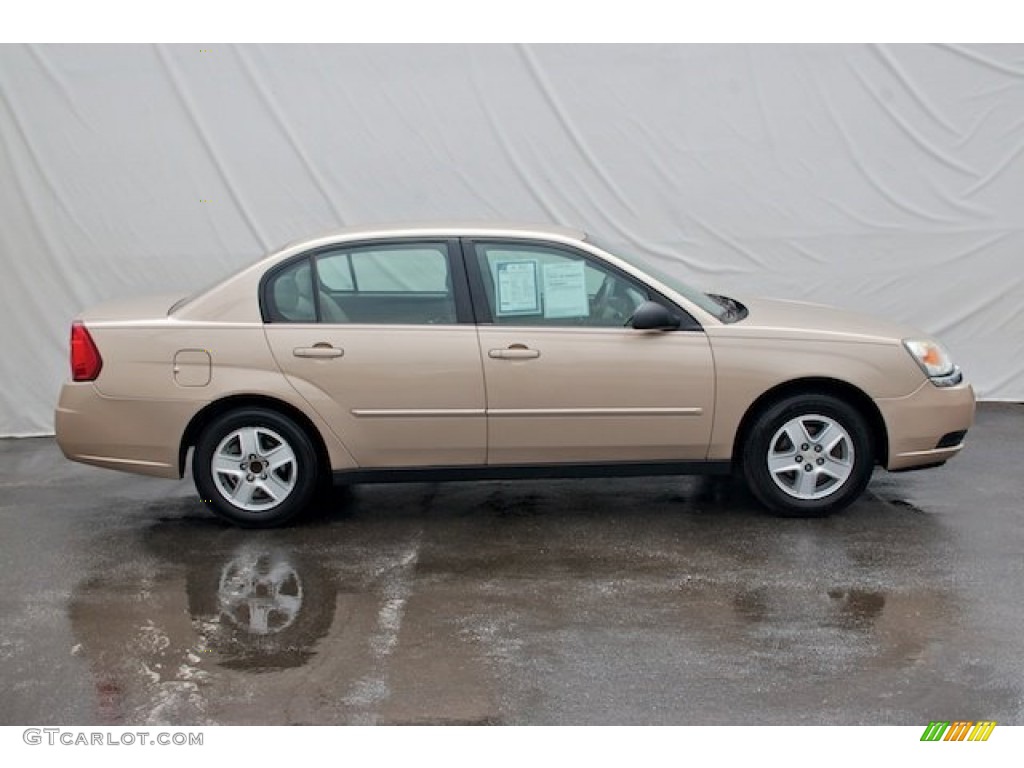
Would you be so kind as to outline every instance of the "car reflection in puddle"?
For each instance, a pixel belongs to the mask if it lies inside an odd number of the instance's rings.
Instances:
[[[624,712],[638,722],[902,722],[918,720],[955,699],[968,711],[991,712],[991,702],[1015,701],[1013,687],[996,686],[993,666],[978,662],[956,666],[977,653],[964,586],[953,577],[958,542],[938,516],[870,495],[841,517],[817,521],[775,519],[752,509],[741,489],[723,483],[555,481],[524,490],[510,483],[362,488],[343,518],[293,529],[242,532],[192,515],[187,502],[147,528],[99,538],[90,547],[109,558],[73,590],[69,607],[72,629],[94,679],[97,720],[106,723],[331,723],[620,722]]]
[[[127,531],[101,543],[109,559],[73,590],[68,611],[76,641],[75,653],[88,661],[94,682],[96,719],[102,723],[375,723],[381,706],[390,699],[391,655],[397,643],[417,554],[419,521],[326,528],[315,525],[271,531],[226,530],[220,524],[191,516],[183,503],[186,516],[170,517],[141,531]],[[447,722],[483,719],[490,710],[473,697],[436,709]],[[459,663],[461,679],[472,676],[471,687],[487,689],[479,665]],[[392,706],[389,721],[410,719]],[[447,647],[458,639],[451,637],[439,641]],[[438,672],[439,685],[450,678]],[[422,669],[417,660],[409,669]]]
[[[302,604],[302,581],[293,567],[285,561],[279,561],[273,555],[250,553],[239,554],[224,567],[219,584],[218,595],[221,615],[229,617],[235,625],[247,634],[261,636],[280,633],[294,623]]]
[[[143,537],[145,555],[116,563],[78,586],[68,610],[78,645],[74,651],[88,658],[95,682],[97,719],[104,723],[212,723],[209,692],[214,686],[244,701],[246,685],[238,673],[284,674],[309,662],[330,629],[336,609],[336,583],[320,554],[290,546],[285,535],[275,534],[277,542],[245,532],[186,529],[181,526],[156,526]],[[125,551],[138,550],[138,541],[116,548]],[[182,535],[195,537],[194,542],[179,541]]]
[[[264,549],[248,544],[238,548],[220,568],[219,575],[198,569],[188,582],[189,612],[205,640],[207,652],[215,654],[220,665],[226,668],[260,670],[280,669],[299,666],[309,659],[316,643],[327,633],[333,614],[333,596],[329,576],[315,563],[302,562],[295,554],[279,549]]]

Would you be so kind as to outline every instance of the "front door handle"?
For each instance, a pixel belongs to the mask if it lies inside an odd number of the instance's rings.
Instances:
[[[319,342],[310,347],[299,347],[293,349],[293,355],[297,357],[325,359],[342,357],[345,354],[343,349],[334,347],[326,342]]]
[[[541,354],[539,350],[531,349],[522,344],[513,344],[504,349],[491,349],[488,354],[490,358],[497,359],[506,359],[517,360],[539,358]]]

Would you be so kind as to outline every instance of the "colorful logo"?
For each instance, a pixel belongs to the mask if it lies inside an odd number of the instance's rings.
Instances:
[[[987,741],[996,725],[996,721],[980,721],[976,722],[968,721],[931,721],[920,738],[921,741]]]

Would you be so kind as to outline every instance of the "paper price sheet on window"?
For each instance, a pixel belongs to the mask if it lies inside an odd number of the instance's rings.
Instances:
[[[514,261],[500,261],[495,264],[495,278],[497,294],[497,312],[499,316],[540,314],[540,298],[537,274],[537,260],[516,260]]]
[[[589,304],[585,279],[585,265],[583,261],[571,261],[573,262],[545,264],[543,268],[543,282],[544,316],[548,318],[573,318],[589,316]]]

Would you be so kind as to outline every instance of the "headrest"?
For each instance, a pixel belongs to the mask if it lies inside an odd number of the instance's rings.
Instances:
[[[283,274],[274,282],[274,303],[279,313],[287,319],[294,319],[299,306],[300,292],[293,274]]]

